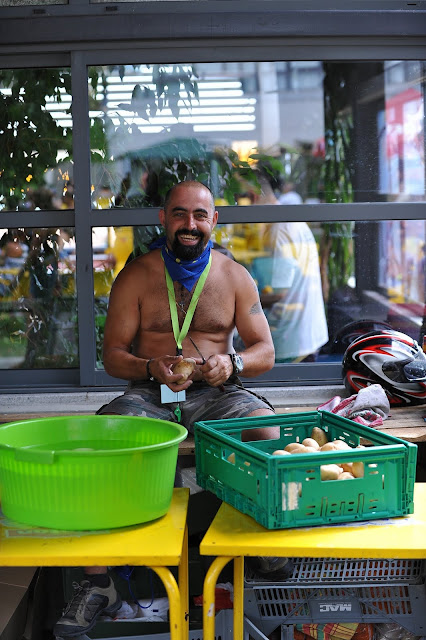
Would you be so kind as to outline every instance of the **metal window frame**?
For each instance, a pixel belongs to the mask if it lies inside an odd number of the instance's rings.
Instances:
[[[87,66],[132,63],[191,62],[253,62],[277,60],[343,60],[347,61],[394,60],[426,60],[426,2],[360,0],[356,2],[336,3],[313,1],[298,2],[296,11],[291,3],[272,0],[263,3],[261,13],[257,2],[251,0],[240,3],[212,0],[201,2],[163,2],[91,4],[84,0],[70,0],[69,5],[47,5],[0,8],[0,68],[19,68],[71,66],[72,77],[73,108],[73,130],[79,133],[73,136],[74,180],[77,185],[74,211],[25,213],[2,212],[2,227],[74,225],[78,244],[77,279],[80,364],[79,370],[18,370],[0,372],[0,388],[11,390],[30,386],[34,391],[43,388],[91,388],[123,386],[123,382],[96,370],[94,323],[91,228],[98,226],[152,224],[158,221],[158,209],[142,209],[101,211],[91,210],[87,75]],[[412,219],[426,219],[426,203],[354,203],[264,207],[219,207],[219,222],[292,221],[366,221]],[[276,365],[273,370],[248,383],[259,385],[284,385],[341,383],[340,364],[314,363],[308,366],[300,364]],[[91,326],[91,332],[80,329]]]

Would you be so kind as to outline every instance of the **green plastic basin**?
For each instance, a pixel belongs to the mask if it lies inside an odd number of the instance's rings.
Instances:
[[[65,530],[93,530],[114,528],[146,522],[158,518],[167,512],[172,498],[179,443],[187,437],[187,430],[179,424],[157,419],[128,416],[92,416],[79,415],[31,420],[5,424],[0,429],[0,478],[2,511],[7,518],[27,524]]]

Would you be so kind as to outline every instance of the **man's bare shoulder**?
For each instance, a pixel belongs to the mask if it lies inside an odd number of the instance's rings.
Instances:
[[[225,267],[233,269],[240,267],[239,263],[234,260],[224,253],[216,249],[212,249],[212,254],[217,265],[220,265],[221,268]]]
[[[215,260],[216,268],[221,271],[223,275],[225,275],[239,287],[246,286],[256,286],[252,277],[249,272],[244,266],[220,252],[216,250],[213,250]]]
[[[146,254],[136,257],[123,268],[120,274],[131,274],[134,272],[139,273],[142,269],[143,271],[158,268],[162,264],[161,255],[161,251],[157,249],[151,251]]]
[[[134,259],[121,270],[116,279],[114,285],[115,288],[119,288],[123,286],[130,286],[132,282],[138,282],[140,284],[148,281],[148,277],[151,280],[160,274],[163,263],[161,259],[161,252],[158,250],[154,250],[150,252]]]

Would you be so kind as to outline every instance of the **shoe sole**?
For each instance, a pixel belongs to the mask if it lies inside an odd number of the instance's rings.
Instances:
[[[94,617],[90,624],[82,630],[77,632],[70,626],[68,631],[68,629],[61,630],[58,634],[55,634],[55,637],[62,638],[72,638],[77,637],[83,635],[92,630],[96,623],[100,615],[104,614],[112,616],[120,609],[122,605],[122,601],[119,595],[116,602],[108,607],[99,611]]]

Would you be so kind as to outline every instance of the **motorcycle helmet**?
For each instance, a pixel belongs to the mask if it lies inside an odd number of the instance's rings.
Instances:
[[[409,405],[426,403],[426,356],[416,341],[407,335],[393,330],[381,330],[367,333],[355,339],[347,348],[343,357],[342,366],[342,373],[345,386],[348,392],[352,394],[372,384],[380,384],[387,394],[391,405]]]

